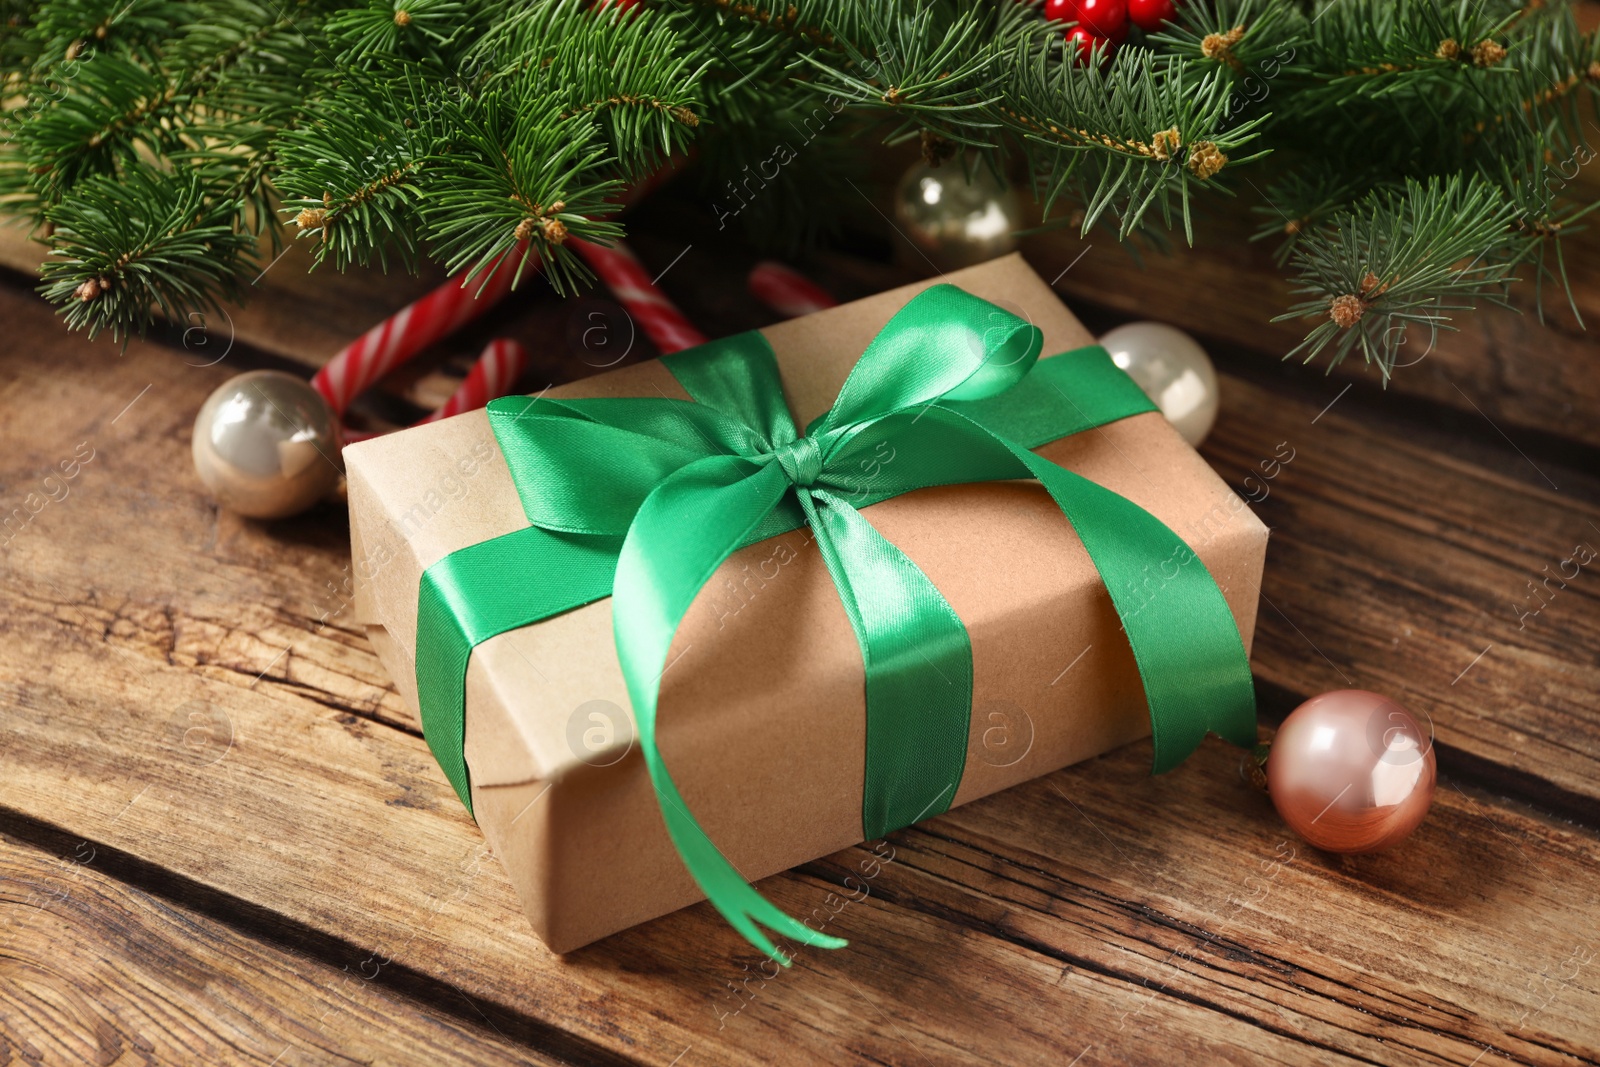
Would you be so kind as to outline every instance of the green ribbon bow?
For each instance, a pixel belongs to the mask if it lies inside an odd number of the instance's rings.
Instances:
[[[1137,590],[1149,565],[1189,550],[1174,532],[1138,505],[1029,451],[1055,439],[1155,408],[1098,346],[1041,361],[1038,328],[952,285],[936,285],[913,297],[869,344],[830,409],[799,434],[785,405],[774,354],[758,331],[727,338],[662,360],[695,401],[645,398],[562,400],[516,397],[491,402],[488,414],[531,526],[455,552],[424,572],[419,600],[417,676],[425,738],[463,801],[472,807],[464,755],[464,679],[471,648],[490,637],[612,595],[615,641],[646,763],[670,837],[705,895],[736,929],[780,963],[789,962],[758,925],[815,946],[843,946],[781,912],[744,880],[699,827],[664,764],[656,739],[659,683],[675,633],[697,594],[724,560],[741,547],[809,524],[853,627],[865,665],[867,726],[863,837],[869,840],[948,808],[964,771],[972,693],[972,652],[965,626],[925,574],[863,517],[858,508],[923,487],[1033,477],[1050,493],[1084,544],[1116,605],[1143,681],[1152,721],[1157,774],[1179,763],[1211,730],[1242,746],[1255,741],[1254,697],[1247,655],[1224,597],[1198,558],[1147,600]]]

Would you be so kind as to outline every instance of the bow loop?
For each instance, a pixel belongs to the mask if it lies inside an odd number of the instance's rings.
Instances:
[[[666,398],[559,400],[520,396],[495,399],[488,406],[488,418],[506,459],[528,520],[545,529],[569,533],[625,535],[643,499],[666,478],[694,461],[715,455],[739,456],[752,463],[770,449],[766,436],[735,417],[704,404]]]
[[[1038,360],[1043,333],[1026,321],[953,285],[939,284],[914,296],[872,341],[848,377],[832,409],[813,422],[807,433],[825,433],[909,407],[921,407],[942,400],[972,401],[998,395],[1022,380]]]

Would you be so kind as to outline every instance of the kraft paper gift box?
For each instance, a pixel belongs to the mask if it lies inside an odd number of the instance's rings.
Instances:
[[[659,742],[667,767],[706,832],[738,870],[755,880],[860,842],[865,749],[864,670],[860,650],[816,543],[801,529],[745,547],[728,559],[695,602],[677,635],[660,685]],[[668,836],[635,738],[606,599],[485,641],[474,649],[467,667],[465,749],[475,818],[511,877],[530,923],[553,951],[564,952],[703,899]],[[1107,592],[1071,526],[1037,482],[1005,481],[917,490],[864,508],[862,514],[927,574],[970,631],[974,676],[968,755],[954,803],[964,803],[1149,735],[1150,721],[1136,665]],[[357,613],[403,696],[416,709],[415,662],[419,583],[425,569],[454,551],[529,524],[485,412],[477,411],[346,448]],[[1151,411],[1055,441],[1036,452],[1142,505],[1184,539],[1216,579],[1249,649],[1268,531],[1159,414]],[[801,427],[830,407],[851,367],[885,322],[932,279],[762,330],[777,357],[790,410]],[[1093,343],[1093,338],[1018,255],[938,278],[1021,314],[1042,330],[1044,358]],[[549,397],[689,397],[666,368],[650,361],[551,389]],[[531,572],[507,580],[538,583]]]

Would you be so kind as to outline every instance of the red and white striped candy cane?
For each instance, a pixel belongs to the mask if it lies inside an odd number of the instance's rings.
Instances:
[[[747,288],[751,295],[777,313],[786,317],[797,317],[836,306],[837,302],[832,295],[796,271],[778,262],[767,260],[756,264],[747,277]]]
[[[472,367],[467,377],[450,397],[437,409],[419,421],[419,424],[432,422],[485,406],[492,400],[507,394],[529,362],[529,353],[518,341],[508,338],[498,338],[489,342]]]
[[[459,275],[395,314],[347,346],[314,376],[312,383],[340,420],[354,398],[420,351],[489,309],[508,292],[526,248],[520,245],[495,264],[486,281]],[[580,253],[664,354],[703,343],[706,339],[654,284],[638,260],[622,245],[609,248],[574,240]],[[431,422],[480,407],[508,392],[529,361],[527,350],[513,339],[499,338],[489,343],[453,396],[420,422]],[[348,443],[377,435],[345,426],[344,439]]]
[[[703,344],[708,340],[659,289],[633,254],[621,242],[609,248],[574,238],[570,243],[612,292],[618,301],[636,321],[663,355]]]
[[[356,397],[415,354],[493,307],[510,289],[526,247],[520,245],[502,257],[485,277],[460,274],[378,324],[336,354],[313,378],[311,384],[324,398],[339,419]],[[492,379],[507,384],[516,377],[504,375],[511,365],[503,353],[498,356]],[[345,428],[345,441],[353,441],[374,435]],[[465,382],[447,404],[468,390]],[[490,345],[480,362],[495,348]]]

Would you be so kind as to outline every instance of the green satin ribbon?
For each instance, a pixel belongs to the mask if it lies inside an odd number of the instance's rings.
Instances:
[[[864,661],[867,715],[862,837],[871,839],[945,810],[959,789],[970,732],[972,653],[965,626],[925,574],[860,515],[866,505],[923,487],[1016,478],[1036,478],[1055,500],[1087,549],[1120,615],[1140,673],[1152,719],[1157,774],[1179,763],[1212,731],[1241,746],[1255,741],[1254,697],[1248,660],[1231,612],[1210,574],[1196,558],[1146,600],[1141,589],[1151,565],[1191,555],[1177,535],[1138,505],[1029,451],[1055,439],[1155,408],[1098,346],[1039,361],[1041,335],[1034,326],[953,286],[937,284],[916,296],[886,325],[857,362],[832,408],[799,434],[788,413],[773,352],[757,331],[717,341],[662,360],[694,401],[653,398],[562,400],[516,397],[491,402],[488,416],[532,526],[453,553],[424,572],[418,601],[417,680],[425,735],[441,767],[470,811],[469,777],[463,754],[465,671],[477,643],[610,595],[616,645],[644,756],[670,837],[707,898],[744,936],[782,964],[789,962],[761,928],[820,947],[843,946],[782,913],[745,881],[700,828],[664,764],[656,739],[659,684],[674,636],[693,600],[722,562],[741,547],[809,524],[854,629]]]

